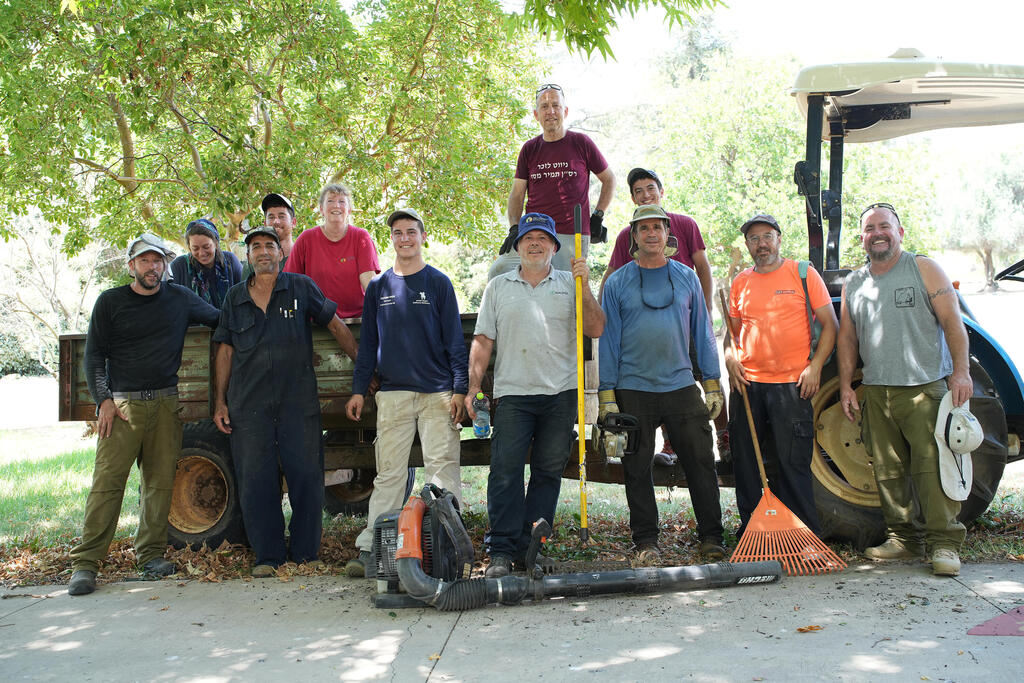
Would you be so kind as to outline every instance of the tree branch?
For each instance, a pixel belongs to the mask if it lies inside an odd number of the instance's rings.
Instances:
[[[169,108],[178,121],[181,126],[186,138],[186,143],[190,151],[192,157],[193,165],[198,175],[205,180],[206,176],[200,155],[196,146],[193,134],[190,126],[187,120],[174,104],[172,97],[168,94],[167,103]]]

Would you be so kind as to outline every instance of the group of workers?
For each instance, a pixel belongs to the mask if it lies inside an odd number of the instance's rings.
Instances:
[[[345,185],[327,184],[319,196],[323,224],[293,237],[296,211],[285,195],[270,193],[261,202],[266,224],[245,234],[247,264],[221,249],[218,228],[208,219],[195,220],[184,231],[188,253],[170,262],[171,249],[146,232],[127,247],[130,284],[104,291],[95,304],[86,341],[85,367],[98,415],[96,461],[80,544],[72,550],[71,595],[91,593],[115,530],[130,467],[137,461],[141,474],[141,509],[135,547],[140,569],[151,578],[177,571],[165,557],[167,518],[182,430],[177,401],[177,375],[186,327],[197,322],[215,328],[214,423],[230,440],[246,531],[254,552],[253,577],[268,577],[287,561],[318,566],[324,491],[322,437],[310,325],[325,326],[356,365],[347,417],[360,420],[369,396],[376,402],[376,473],[365,530],[356,539],[358,554],[345,566],[348,576],[374,576],[373,527],[377,515],[401,506],[406,492],[409,455],[415,435],[420,437],[426,480],[461,496],[459,432],[495,354],[486,544],[489,578],[522,570],[534,522],[553,519],[577,417],[575,291],[582,286],[582,332],[599,342],[599,417],[622,412],[636,417],[640,432],[636,452],[624,453],[620,434],[605,435],[605,453],[621,457],[636,562],[659,562],[658,515],[652,476],[657,428],[663,427],[684,470],[696,519],[699,554],[712,562],[726,556],[711,421],[725,413],[718,350],[711,323],[712,279],[700,232],[692,217],[663,210],[664,184],[654,171],[636,167],[626,176],[635,214],[619,235],[598,296],[590,290],[588,244],[606,240],[603,217],[614,190],[614,175],[592,139],[565,128],[566,102],[562,88],[547,83],[537,90],[533,113],[543,132],[521,148],[508,204],[509,234],[490,272],[468,353],[451,279],[424,261],[425,224],[415,209],[396,209],[386,220],[395,254],[394,266],[382,274],[370,234],[350,224],[353,197]],[[903,228],[892,205],[875,203],[861,215],[861,236],[868,263],[847,278],[839,323],[819,272],[780,256],[782,228],[773,216],[759,213],[740,227],[754,264],[733,280],[727,315],[736,336],[724,348],[734,407],[745,389],[755,429],[753,436],[741,407],[727,425],[742,533],[761,495],[753,438],[771,444],[770,482],[779,499],[819,535],[810,468],[813,444],[812,407],[825,362],[838,347],[840,402],[851,421],[861,408],[851,384],[858,357],[864,361],[863,439],[872,458],[888,530],[886,542],[865,552],[876,560],[930,557],[935,574],[956,575],[965,528],[956,519],[960,505],[942,495],[933,427],[947,384],[958,407],[972,395],[966,336],[950,281],[935,262],[902,250]],[[574,258],[573,206],[583,208],[582,258]],[[281,474],[287,482],[292,515],[286,541],[281,500]],[[596,208],[589,211],[590,174],[602,183]],[[342,318],[362,316],[359,346]],[[822,325],[812,350],[812,317]]]

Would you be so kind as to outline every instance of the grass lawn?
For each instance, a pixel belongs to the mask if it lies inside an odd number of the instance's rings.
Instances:
[[[93,466],[95,437],[82,438],[82,425],[72,423],[37,429],[0,430],[0,568],[0,585],[38,584],[66,581],[69,575],[68,553],[78,539]],[[579,546],[579,487],[577,481],[563,480],[555,527],[547,547],[551,555],[568,560],[622,560],[631,545],[624,489],[620,485],[591,483],[587,484],[591,543],[584,548]],[[1024,561],[1024,461],[1009,466],[991,507],[971,526],[962,554],[964,561]],[[657,496],[662,529],[663,562],[667,565],[693,564],[697,560],[695,526],[687,490],[658,488]],[[248,549],[238,546],[215,549],[172,551],[171,555],[186,574],[211,581],[244,576],[251,558]],[[102,575],[112,581],[134,573],[131,543],[138,521],[138,472],[135,468],[130,475],[115,540]],[[467,467],[462,470],[465,519],[480,560],[484,557],[481,540],[486,529],[486,467]],[[325,519],[322,557],[328,565],[327,572],[338,573],[354,553],[353,542],[366,519],[339,516]],[[720,491],[727,545],[734,546],[738,520],[733,489]],[[832,543],[834,549],[848,560],[858,557],[853,547]],[[416,490],[423,486],[423,469],[419,469]]]

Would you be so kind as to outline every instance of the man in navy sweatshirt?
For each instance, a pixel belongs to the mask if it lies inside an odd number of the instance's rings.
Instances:
[[[375,370],[381,385],[375,396],[377,409],[377,435],[375,453],[377,473],[369,504],[366,527],[355,542],[360,554],[346,565],[347,575],[354,577],[375,575],[370,561],[374,522],[379,515],[402,506],[406,489],[409,455],[415,434],[420,435],[426,480],[454,493],[461,503],[460,450],[460,425],[465,413],[464,401],[468,384],[468,356],[454,289],[448,277],[425,263],[422,252],[426,229],[416,210],[404,209],[393,212],[387,220],[396,254],[395,266],[371,281],[365,292],[359,353],[354,374],[353,394],[345,409],[350,420],[359,421]]]

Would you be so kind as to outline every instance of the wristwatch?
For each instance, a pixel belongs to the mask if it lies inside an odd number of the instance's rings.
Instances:
[[[598,216],[598,217],[603,219],[604,214],[605,214],[604,210],[598,209],[596,209],[593,213]]]

